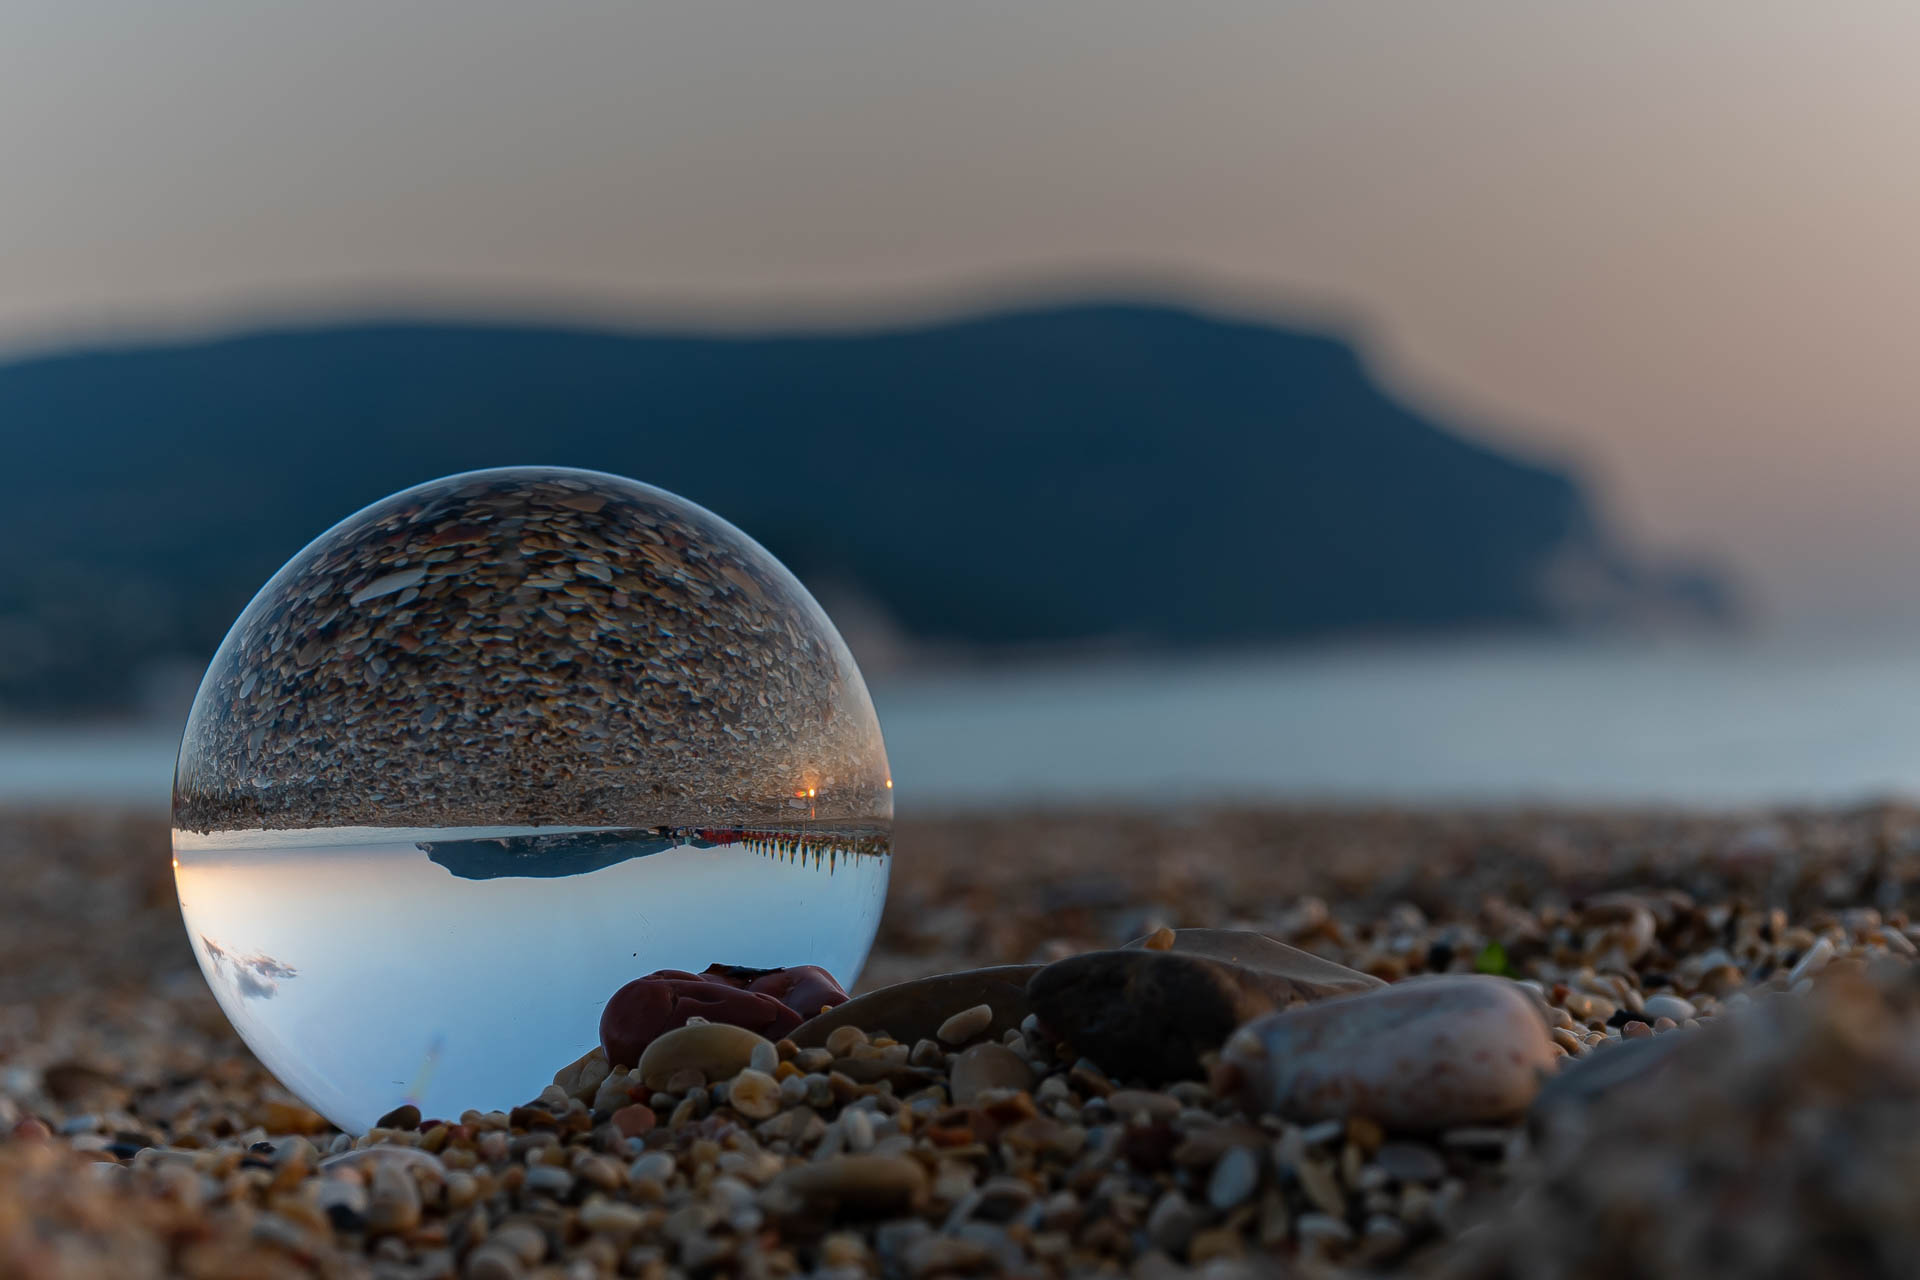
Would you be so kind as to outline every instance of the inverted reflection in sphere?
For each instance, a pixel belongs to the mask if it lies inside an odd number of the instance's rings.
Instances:
[[[864,682],[831,622],[789,572],[742,532],[691,502],[627,479],[570,469],[517,468],[456,475],[388,497],[329,530],[272,578],[237,620],[203,679],[182,743],[173,796],[176,875],[185,922],[202,967],[235,1027],[280,1080],[341,1126],[361,1131],[403,1100],[441,1117],[533,1098],[559,1067],[594,1046],[600,1005],[626,980],[658,969],[818,964],[850,986],[871,942],[886,889],[892,804],[885,750]]]

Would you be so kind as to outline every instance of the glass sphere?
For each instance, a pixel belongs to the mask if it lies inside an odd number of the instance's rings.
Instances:
[[[526,1102],[597,1042],[600,1007],[624,982],[662,968],[821,966],[849,987],[872,943],[888,880],[892,785],[879,727],[865,685],[840,635],[798,580],[747,535],[693,503],[629,479],[566,468],[513,468],[461,474],[408,489],[349,517],[299,553],[255,596],[224,639],[199,689],[182,742],[173,795],[174,861],[182,914],[201,967],[236,1030],[286,1086],[341,1127],[359,1133],[404,1101],[444,1118]]]

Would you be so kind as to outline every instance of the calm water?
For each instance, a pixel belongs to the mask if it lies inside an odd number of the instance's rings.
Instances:
[[[534,1098],[560,1068],[595,1046],[601,1006],[627,980],[664,967],[699,971],[716,962],[761,967],[816,963],[850,986],[870,946],[888,883],[888,858],[809,833],[588,832],[559,835],[549,827],[536,833],[507,829],[176,834],[176,881],[186,926],[202,970],[235,1028],[277,1078],[346,1130],[363,1131],[392,1107],[411,1100],[431,1116],[511,1106]]]
[[[1895,792],[1920,796],[1920,640],[1910,643],[1624,646],[1452,645],[1161,665],[1091,665],[888,685],[873,690],[903,807],[989,806],[1009,801],[1067,803],[1107,799],[1147,805],[1221,797],[1450,803],[1542,800],[1723,806],[1792,801],[1844,802]],[[0,800],[100,800],[165,806],[176,731],[0,731]]]

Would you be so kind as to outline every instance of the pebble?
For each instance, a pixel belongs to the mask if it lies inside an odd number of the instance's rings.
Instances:
[[[884,1031],[903,1043],[937,1039],[938,1028],[954,1014],[985,1003],[996,1016],[990,1030],[996,1034],[1018,1027],[1030,1013],[1025,989],[1040,965],[1022,964],[959,970],[884,987],[854,998],[800,1025],[789,1035],[802,1049],[824,1046],[827,1036],[843,1025],[870,1031]]]
[[[629,1167],[628,1174],[630,1181],[649,1180],[665,1184],[675,1173],[675,1159],[669,1152],[655,1151],[636,1158]]]
[[[1318,1159],[1304,1159],[1292,1165],[1293,1171],[1308,1201],[1323,1212],[1343,1220],[1347,1212],[1347,1200],[1337,1175],[1330,1164]]]
[[[866,1154],[837,1156],[788,1169],[775,1178],[770,1189],[791,1196],[809,1209],[826,1212],[848,1210],[859,1213],[882,1213],[908,1210],[926,1197],[929,1187],[927,1175],[919,1163],[904,1157]]]
[[[954,1057],[951,1067],[950,1095],[955,1103],[965,1105],[973,1102],[985,1091],[998,1089],[1029,1090],[1034,1084],[1033,1071],[1019,1055],[1003,1044],[988,1042],[974,1045]]]
[[[493,1242],[510,1251],[517,1260],[527,1266],[537,1265],[547,1256],[548,1242],[545,1234],[527,1221],[510,1221],[492,1232],[490,1238]]]
[[[595,1198],[582,1205],[578,1217],[580,1224],[588,1230],[626,1234],[640,1229],[648,1220],[648,1214],[635,1206],[601,1198]]]
[[[1820,972],[1832,961],[1836,952],[1831,939],[1823,936],[1816,941],[1794,965],[1787,975],[1787,983],[1791,985]]]
[[[1604,1023],[1613,1016],[1617,1009],[1617,1005],[1604,997],[1581,991],[1570,991],[1560,1003],[1574,1018],[1586,1023]]]
[[[1219,960],[1255,977],[1255,981],[1264,986],[1277,1005],[1358,992],[1387,985],[1380,979],[1252,930],[1210,928],[1164,929],[1129,943],[1123,948],[1167,951]]]
[[[525,1280],[527,1273],[525,1265],[511,1250],[496,1242],[489,1241],[478,1245],[467,1255],[461,1273],[465,1280]]]
[[[1167,1190],[1154,1204],[1145,1224],[1148,1239],[1157,1247],[1173,1252],[1183,1251],[1202,1221],[1199,1211],[1177,1190]]]
[[[1643,1014],[1650,1020],[1656,1020],[1663,1017],[1671,1019],[1677,1024],[1696,1016],[1696,1008],[1693,1003],[1679,996],[1663,993],[1646,997],[1643,1002]]]
[[[1214,1210],[1222,1212],[1235,1208],[1252,1197],[1259,1184],[1260,1172],[1258,1155],[1245,1145],[1228,1148],[1215,1165],[1207,1187],[1207,1200]]]
[[[1202,1056],[1213,1051],[1241,1024],[1275,1008],[1272,998],[1225,962],[1168,951],[1137,949],[1092,952],[1055,962],[1034,975],[1027,992],[1031,1005],[1047,1028],[1115,1077],[1138,1077],[1154,1083],[1198,1075]]]
[[[422,1207],[419,1191],[411,1175],[395,1162],[381,1161],[375,1165],[366,1217],[368,1231],[379,1234],[401,1234],[411,1230],[420,1223]]]
[[[604,1005],[598,1035],[607,1059],[616,1065],[637,1065],[657,1041],[676,1030],[699,1025],[727,1025],[772,1037],[782,1036],[799,1024],[799,1015],[772,995],[745,989],[713,977],[665,971],[624,984]]]
[[[747,1029],[723,1023],[697,1023],[667,1031],[650,1043],[640,1057],[637,1069],[644,1084],[653,1089],[669,1089],[677,1072],[697,1071],[707,1079],[728,1079],[749,1066],[756,1050],[760,1045],[773,1046],[765,1038]]]
[[[946,1045],[957,1046],[975,1039],[989,1031],[995,1020],[994,1010],[984,1003],[956,1012],[942,1022],[936,1032],[937,1039]]]
[[[610,1064],[604,1047],[597,1046],[560,1070],[553,1076],[552,1085],[560,1089],[562,1098],[592,1099],[610,1073]]]
[[[781,1085],[770,1074],[747,1067],[735,1075],[729,1084],[727,1102],[735,1111],[751,1120],[767,1120],[781,1110]]]
[[[827,1035],[825,1042],[825,1049],[834,1059],[850,1057],[858,1047],[868,1043],[869,1038],[865,1029],[852,1025],[842,1025]]]
[[[1553,1043],[1532,999],[1509,981],[1480,975],[1413,979],[1381,990],[1339,998],[1264,1017],[1237,1031],[1222,1052],[1223,1081],[1240,1089],[1249,1106],[1300,1121],[1365,1116],[1395,1130],[1432,1130],[1508,1118],[1524,1112],[1555,1065]]]

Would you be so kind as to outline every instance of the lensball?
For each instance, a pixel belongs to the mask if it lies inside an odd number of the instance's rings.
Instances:
[[[627,981],[657,970],[818,965],[850,987],[874,936],[888,881],[893,788],[878,722],[859,670],[829,619],[793,575],[744,533],[694,503],[629,479],[569,468],[513,468],[460,474],[408,489],[345,519],[295,556],[251,601],[225,638],[201,684],[183,738],[172,797],[178,899],[196,956],[223,1009],[256,1055],[291,1090],[342,1128],[361,1133],[402,1102],[447,1119],[531,1100],[564,1065],[595,1047],[602,1004]]]

